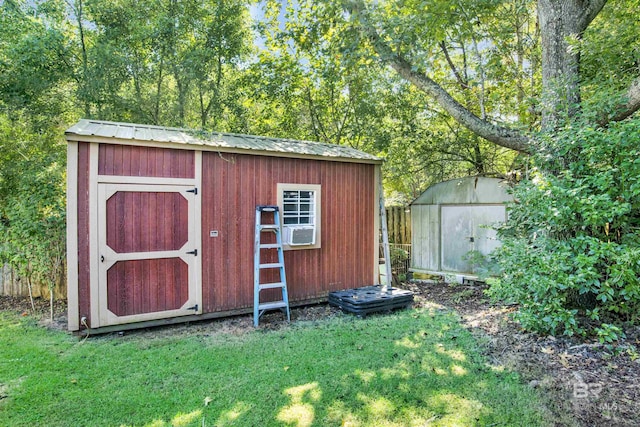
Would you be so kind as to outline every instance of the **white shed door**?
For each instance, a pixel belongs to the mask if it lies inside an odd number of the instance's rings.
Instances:
[[[475,250],[487,255],[500,245],[496,235],[496,231],[488,227],[498,222],[504,222],[506,218],[506,209],[504,205],[461,205],[457,206],[441,206],[441,258],[442,270],[447,271],[465,273],[473,273],[473,266],[463,258],[470,252]]]

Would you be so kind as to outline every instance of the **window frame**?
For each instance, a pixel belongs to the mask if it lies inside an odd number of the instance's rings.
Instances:
[[[322,200],[321,185],[316,184],[277,183],[277,202],[280,212],[280,223],[282,231],[283,241],[283,249],[288,250],[321,249],[321,206]],[[314,193],[313,214],[314,224],[296,224],[294,225],[284,224],[284,193],[288,191],[309,191]],[[297,226],[314,226],[315,243],[307,245],[289,245],[284,242],[285,228]]]

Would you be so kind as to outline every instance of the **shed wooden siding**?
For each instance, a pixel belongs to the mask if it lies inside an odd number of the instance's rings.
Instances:
[[[198,190],[201,201],[201,241],[202,271],[202,313],[222,312],[251,307],[253,303],[253,266],[255,205],[277,204],[277,183],[320,184],[322,189],[321,212],[321,248],[284,251],[290,301],[299,301],[322,297],[331,291],[373,284],[375,280],[373,264],[376,244],[376,164],[356,163],[211,152],[205,151],[202,155],[202,187]],[[96,171],[99,175],[160,178],[195,178],[195,150],[133,146],[99,143],[97,149]],[[91,230],[90,207],[90,190],[91,147],[93,143],[78,142],[77,186],[78,256],[78,318],[86,317],[91,326],[91,256],[91,239],[97,239],[96,230]],[[139,301],[135,298],[109,310],[119,315],[154,310],[159,303]],[[266,292],[266,299],[279,298],[279,291]],[[218,230],[218,237],[210,237],[210,230]],[[121,166],[108,166],[121,161]],[[141,242],[145,249],[149,244]],[[115,292],[117,287],[108,290]]]
[[[257,156],[223,154],[204,152],[203,157],[202,202],[203,312],[223,311],[252,306],[253,302],[253,258],[255,211],[255,205],[275,204],[277,199],[276,188],[278,183],[320,184],[322,188],[321,248],[285,251],[285,261],[289,295],[292,301],[309,299],[326,295],[330,291],[371,284],[374,278],[371,266],[375,242],[374,227],[375,165]],[[218,230],[218,237],[209,237],[211,230]]]
[[[111,144],[100,144],[99,151],[98,174],[103,175],[152,177],[165,178],[194,178],[195,168],[195,152],[191,150],[168,149],[164,148],[136,146],[130,146]]]
[[[90,152],[90,144],[86,143],[78,143],[78,172],[77,183],[78,195],[77,199],[78,243],[78,251],[77,255],[78,263],[78,292],[79,318],[86,317],[88,324],[91,324],[90,285],[90,240],[92,233],[90,229],[89,176]]]

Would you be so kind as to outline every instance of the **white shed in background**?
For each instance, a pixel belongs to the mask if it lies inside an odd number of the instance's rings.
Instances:
[[[501,244],[496,237],[496,231],[489,227],[496,223],[505,221],[507,217],[505,202],[511,201],[512,197],[507,191],[508,184],[502,179],[482,177],[467,177],[443,182],[432,185],[411,204],[412,241],[412,271],[426,273],[474,274],[473,265],[465,258],[470,251],[477,251],[484,255],[488,254]]]

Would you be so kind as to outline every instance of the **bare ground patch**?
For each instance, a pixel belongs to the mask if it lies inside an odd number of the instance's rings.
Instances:
[[[28,297],[22,297],[0,296],[0,311],[12,312],[21,316],[32,316],[39,320],[39,325],[54,329],[67,330],[67,307],[66,300],[54,300],[54,311],[53,322],[51,322],[50,315],[50,303],[48,299],[38,298],[33,299],[35,310],[34,312]]]
[[[416,293],[418,304],[436,303],[458,312],[463,323],[482,342],[486,354],[492,364],[517,371],[530,386],[539,389],[550,398],[550,409],[556,417],[558,425],[603,426],[637,426],[640,421],[640,359],[633,348],[640,347],[640,327],[627,328],[625,341],[620,343],[623,349],[610,350],[596,342],[583,342],[575,338],[543,336],[523,331],[509,316],[517,307],[511,306],[492,305],[484,294],[485,285],[451,285],[443,283],[422,283],[418,282],[405,285]]]

